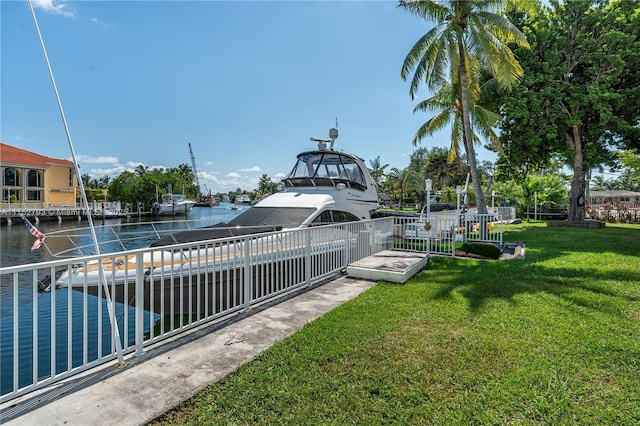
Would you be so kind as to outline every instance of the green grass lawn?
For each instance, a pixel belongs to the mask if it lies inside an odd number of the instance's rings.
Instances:
[[[391,424],[540,424],[639,425],[640,417],[640,226],[610,225],[603,229],[547,228],[542,222],[505,227],[505,241],[525,241],[526,259],[496,262],[431,257],[428,267],[404,285],[383,282],[308,325],[221,381],[213,384],[157,421],[153,424],[294,424],[298,425]]]

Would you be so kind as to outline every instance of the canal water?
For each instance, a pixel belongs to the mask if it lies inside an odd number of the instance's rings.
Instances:
[[[35,367],[40,378],[51,374],[50,334],[56,332],[56,370],[62,371],[67,368],[69,334],[68,313],[71,308],[72,316],[71,340],[76,347],[71,348],[74,366],[82,363],[83,326],[82,319],[84,302],[82,293],[72,291],[70,302],[66,292],[58,292],[55,299],[56,319],[53,327],[51,319],[51,293],[36,293],[35,298],[32,286],[20,285],[18,291],[19,307],[17,315],[14,311],[13,284],[4,278],[0,283],[0,396],[10,392],[13,387],[13,371],[14,317],[18,320],[19,368],[19,386],[30,383]],[[0,229],[0,267],[42,262],[56,259],[44,245],[36,251],[29,251],[35,240],[22,221],[16,221],[11,225],[3,225]],[[93,222],[96,227],[103,225],[117,226],[121,224],[131,224],[162,221],[164,229],[184,229],[184,221],[188,220],[191,227],[206,226],[221,222],[227,222],[249,207],[232,210],[230,204],[222,202],[220,206],[208,208],[195,208],[186,216],[158,218],[132,216],[128,218],[105,219],[94,217]],[[89,359],[96,359],[100,353],[109,353],[112,344],[106,302],[89,295],[89,324],[102,323],[101,331],[95,326],[87,331]],[[85,220],[81,222],[73,221],[32,223],[44,234],[89,226]],[[35,307],[38,312],[38,366],[33,366],[33,311]],[[133,319],[133,308],[117,304],[115,317],[123,317],[126,308]],[[134,325],[132,320],[128,332],[130,342],[134,336]],[[152,326],[149,316],[145,314],[145,331]],[[102,348],[98,348],[99,332],[101,332]],[[123,337],[126,330],[120,329],[120,333]],[[103,317],[98,321],[100,310]],[[141,247],[149,244],[141,242]]]

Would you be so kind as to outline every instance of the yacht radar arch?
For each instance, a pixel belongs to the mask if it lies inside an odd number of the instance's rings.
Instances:
[[[324,139],[312,137],[311,136],[310,140],[318,143],[318,150],[322,151],[327,150],[327,144],[330,143],[329,150],[333,151],[334,149],[335,139],[339,138],[338,137],[337,122],[336,127],[329,129],[329,139]]]

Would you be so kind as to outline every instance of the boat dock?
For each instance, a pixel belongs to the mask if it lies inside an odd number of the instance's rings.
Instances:
[[[395,282],[408,279],[426,264],[427,254],[396,251],[383,251],[354,263],[347,268],[347,274],[293,296],[279,303],[257,308],[246,314],[199,328],[185,335],[181,335],[151,350],[139,357],[131,357],[123,367],[115,363],[83,373],[6,403],[0,406],[0,423],[10,425],[38,424],[57,425],[137,425],[147,423],[194,395],[208,384],[216,381],[235,371],[241,365],[247,363],[274,344],[301,329],[304,325],[371,288],[381,279],[396,278]]]
[[[74,206],[57,206],[27,207],[23,208],[19,207],[4,208],[0,209],[0,224],[5,225],[9,225],[22,222],[21,216],[25,216],[35,223],[44,222],[80,221],[87,220],[87,209],[79,205]],[[91,215],[97,219],[104,217],[109,218],[128,217],[129,213],[119,208],[114,208],[110,205],[121,203],[109,203],[105,208],[104,203],[98,203],[90,208]]]

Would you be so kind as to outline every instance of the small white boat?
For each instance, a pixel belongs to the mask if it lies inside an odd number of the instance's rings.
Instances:
[[[162,195],[162,203],[155,203],[152,207],[152,215],[176,215],[187,214],[196,203],[194,200],[188,200],[184,194],[167,193]]]
[[[241,194],[236,197],[235,203],[238,204],[251,204],[251,197],[247,194]]]

